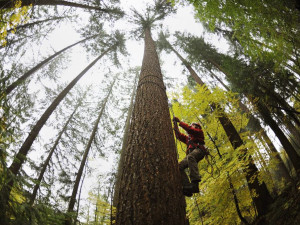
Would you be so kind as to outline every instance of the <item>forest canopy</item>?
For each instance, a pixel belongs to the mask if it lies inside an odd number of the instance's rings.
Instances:
[[[0,224],[6,225],[23,224],[73,224],[162,224],[166,225],[241,224],[300,224],[300,182],[300,96],[299,92],[300,68],[300,6],[297,0],[282,1],[167,0],[135,1],[115,0],[92,1],[76,0],[65,1],[46,0],[3,0],[0,4],[0,135]],[[188,143],[182,143],[176,134],[176,120],[189,124],[198,123],[203,131],[205,156],[198,164],[200,174],[199,191],[188,197],[184,191],[178,164],[190,153],[187,149]],[[188,134],[183,125],[178,132]]]

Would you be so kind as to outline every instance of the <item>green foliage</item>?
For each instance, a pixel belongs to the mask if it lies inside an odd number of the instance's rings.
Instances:
[[[276,106],[286,108],[291,108],[284,102],[289,102],[292,96],[296,98],[299,92],[299,86],[297,83],[297,79],[294,73],[286,69],[276,67],[274,62],[267,59],[262,60],[250,61],[239,55],[232,56],[220,53],[210,44],[206,43],[203,37],[198,37],[188,34],[182,34],[178,32],[175,35],[177,39],[175,43],[179,46],[188,54],[188,61],[192,63],[198,70],[204,68],[208,71],[215,70],[223,73],[230,84],[232,90],[246,96],[254,96],[264,100],[265,104],[273,107]]]
[[[6,39],[7,34],[8,36],[7,30],[11,30],[12,33],[14,33],[17,26],[21,24],[26,23],[29,19],[28,11],[31,9],[31,6],[27,7],[21,7],[21,3],[23,3],[19,0],[15,1],[15,5],[13,9],[0,10],[0,46],[5,46],[7,42]]]
[[[102,195],[98,192],[99,193],[95,193],[95,191],[90,191],[89,194],[89,199],[88,197],[89,202],[93,205],[94,211],[92,218],[94,218],[89,221],[89,224],[109,224],[110,222],[111,211],[111,206],[108,201],[107,196],[103,195]]]
[[[157,27],[157,22],[161,21],[162,20],[167,16],[172,13],[176,12],[176,11],[175,7],[171,5],[172,4],[164,0],[155,0],[153,5],[147,5],[146,9],[145,11],[141,13],[136,10],[137,9],[132,9],[133,14],[130,18],[130,22],[137,25],[137,28],[132,31],[132,36],[137,39],[138,39],[142,38],[144,33],[145,29],[150,29]]]
[[[298,51],[299,39],[299,29],[298,25],[299,19],[299,12],[292,3],[294,1],[261,1],[257,0],[253,1],[215,1],[213,0],[203,1],[187,0],[195,7],[196,17],[202,22],[207,23],[211,31],[224,30],[230,33],[230,39],[234,39],[242,47],[245,54],[250,56],[254,59],[260,59],[273,60],[277,66],[284,64],[294,55],[295,51]]]
[[[104,24],[100,22],[98,21],[100,20],[94,20],[94,18],[90,17],[90,23],[84,28],[81,31],[82,36],[86,38],[94,35],[98,35],[96,37],[89,40],[84,43],[86,50],[90,52],[94,55],[98,56],[100,51],[101,52],[106,51],[108,47],[113,46],[113,50],[109,52],[109,56],[111,60],[116,66],[120,66],[119,58],[119,54],[126,55],[124,56],[128,55],[125,44],[126,39],[125,38],[125,34],[117,30],[112,33],[113,34],[108,34],[104,29]]]
[[[191,224],[202,224],[201,220],[203,220],[203,224],[228,224],[239,223],[240,220],[237,213],[235,204],[233,200],[233,196],[228,177],[229,175],[238,199],[240,208],[243,216],[247,218],[249,222],[255,220],[255,212],[246,180],[242,169],[247,165],[247,160],[243,161],[240,160],[240,151],[244,148],[248,149],[247,155],[253,156],[258,151],[262,150],[257,147],[256,143],[249,139],[250,134],[244,130],[248,122],[247,113],[241,114],[238,109],[238,101],[236,93],[230,92],[226,92],[217,88],[212,91],[208,91],[206,87],[197,85],[194,91],[185,86],[180,92],[170,94],[173,101],[172,107],[174,114],[187,123],[200,122],[204,130],[206,143],[211,155],[208,160],[204,159],[198,164],[202,180],[200,184],[200,193],[187,200],[187,211]],[[245,143],[240,148],[234,151],[229,141],[217,118],[222,111],[216,110],[212,112],[210,105],[215,102],[219,102],[221,108],[225,109],[227,114]],[[261,170],[263,175],[259,177],[260,181],[264,180],[268,184],[272,185],[272,181],[268,175],[263,171],[268,171],[273,166]],[[179,161],[185,157],[185,145],[177,141],[177,145],[179,157]],[[213,141],[210,139],[209,135],[212,137]]]

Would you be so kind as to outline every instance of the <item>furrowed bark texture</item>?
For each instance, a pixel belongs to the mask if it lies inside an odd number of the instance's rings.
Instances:
[[[124,161],[125,151],[127,144],[129,132],[130,125],[132,114],[134,102],[135,94],[136,96],[136,91],[137,79],[135,79],[135,81],[131,97],[126,121],[125,126],[123,138],[122,147],[120,154],[120,156],[117,173],[116,176],[115,189],[113,199],[113,206],[116,207],[118,202],[119,191],[120,183],[120,177],[122,173],[123,165]]]
[[[117,206],[116,225],[127,225],[131,224],[138,225],[150,224],[173,225],[182,225],[186,224],[185,213],[185,202],[182,194],[182,190],[173,134],[165,87],[163,81],[159,62],[154,43],[151,36],[150,29],[145,29],[145,49],[143,61],[137,92],[132,121],[130,128],[127,147],[125,153],[124,162],[121,177],[119,199]]]

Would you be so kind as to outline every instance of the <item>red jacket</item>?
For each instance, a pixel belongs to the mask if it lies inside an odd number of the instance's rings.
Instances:
[[[188,133],[188,136],[179,132],[179,130],[175,130],[175,132],[176,138],[183,142],[187,145],[187,150],[196,148],[200,148],[202,147],[200,146],[205,144],[204,139],[204,135],[203,131],[199,128],[195,128],[183,122],[180,122],[179,125],[180,126]]]

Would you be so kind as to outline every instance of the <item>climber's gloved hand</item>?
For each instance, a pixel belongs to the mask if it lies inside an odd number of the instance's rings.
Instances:
[[[180,119],[176,117],[174,117],[173,120],[175,122],[180,122]]]

